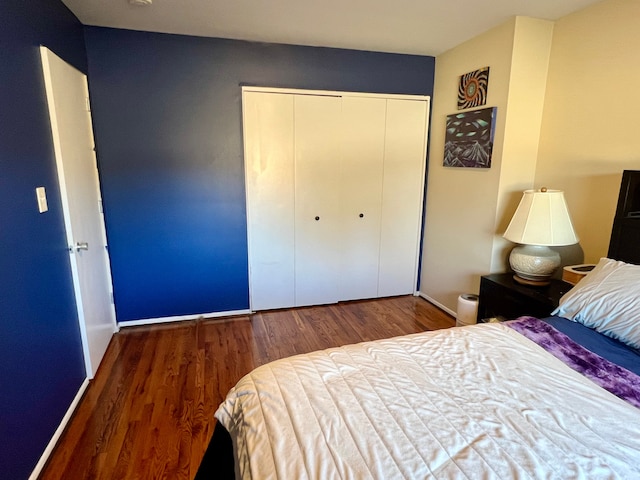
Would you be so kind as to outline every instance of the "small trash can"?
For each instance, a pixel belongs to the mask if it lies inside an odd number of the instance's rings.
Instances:
[[[465,293],[460,295],[458,298],[456,321],[456,325],[457,327],[475,324],[477,320],[478,304],[479,299],[478,295]]]

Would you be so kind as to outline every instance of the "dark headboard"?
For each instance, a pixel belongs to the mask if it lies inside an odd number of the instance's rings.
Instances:
[[[636,264],[640,264],[640,171],[636,170],[624,170],[621,185],[608,253],[608,257],[614,259]]]

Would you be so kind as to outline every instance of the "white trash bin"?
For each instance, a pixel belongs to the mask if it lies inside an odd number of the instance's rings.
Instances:
[[[458,298],[456,321],[456,325],[457,327],[475,324],[477,320],[478,304],[479,299],[478,295],[472,294],[461,294]]]

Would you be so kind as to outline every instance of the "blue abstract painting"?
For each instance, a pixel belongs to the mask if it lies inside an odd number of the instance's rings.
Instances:
[[[447,116],[445,142],[444,160],[443,165],[449,167],[490,168],[491,162],[497,107],[491,107],[472,111],[464,112]]]

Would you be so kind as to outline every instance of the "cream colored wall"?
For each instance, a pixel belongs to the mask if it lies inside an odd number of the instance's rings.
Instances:
[[[463,292],[478,292],[480,275],[504,269],[505,250],[508,246],[500,236],[512,210],[516,207],[521,191],[533,184],[547,64],[553,24],[546,21],[517,17],[437,57],[431,128],[425,230],[420,290],[422,295],[451,312],[455,312],[458,295]],[[457,89],[460,75],[490,65],[487,107],[498,107],[491,169],[443,168],[444,140],[446,116],[457,112]]]
[[[561,19],[554,23],[518,17],[437,57],[432,125],[421,286],[421,294],[452,312],[456,311],[457,295],[462,292],[477,292],[480,276],[488,272],[506,270],[506,258],[511,245],[500,238],[524,188],[545,186],[564,190],[587,262],[594,262],[607,252],[622,170],[640,168],[640,136],[636,131],[635,113],[639,104],[635,86],[640,84],[640,0],[606,0]],[[498,106],[498,115],[492,168],[486,170],[443,168],[445,115],[457,112],[456,96],[459,75],[485,66],[491,66],[487,106]]]
[[[576,230],[580,236],[586,262],[595,262],[602,256],[606,256],[622,173],[623,169],[640,169],[640,139],[637,116],[640,105],[638,90],[640,83],[640,0],[607,0],[558,20],[555,25],[546,98],[545,102],[535,184],[564,190]]]
[[[542,119],[550,52],[552,43],[553,27],[552,22],[527,17],[517,17],[516,22],[507,108],[507,120],[505,128],[502,165],[498,193],[492,257],[490,272],[500,272],[508,270],[508,256],[514,244],[501,238],[522,196],[524,190],[536,187],[533,182],[538,154],[539,137]]]

